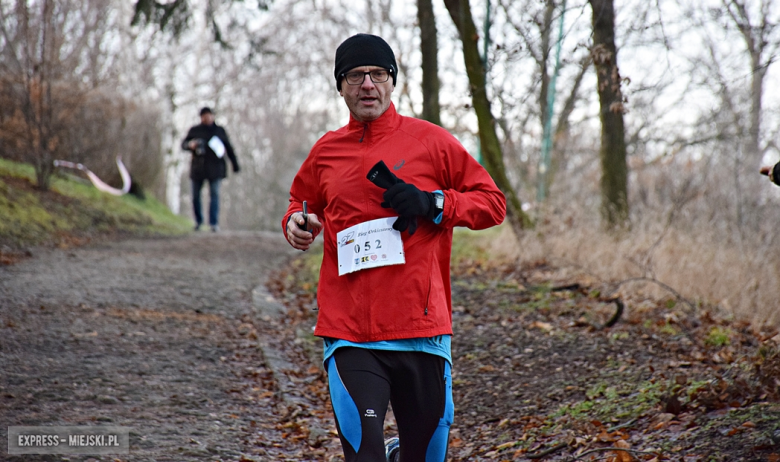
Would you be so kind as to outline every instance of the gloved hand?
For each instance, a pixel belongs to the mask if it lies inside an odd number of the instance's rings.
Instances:
[[[400,216],[423,216],[432,219],[432,212],[435,208],[434,201],[434,197],[432,193],[423,191],[411,184],[400,182],[390,187],[383,195],[384,202],[380,205],[385,208],[392,207]]]
[[[240,168],[238,164],[235,164],[233,167],[233,171],[234,173],[238,173],[240,170]]]
[[[417,217],[399,216],[397,220],[393,224],[393,229],[402,232],[408,230],[410,236],[414,234],[418,226]]]
[[[389,189],[398,184],[405,184],[405,182],[392,173],[383,161],[379,160],[371,169],[367,175],[367,179],[376,185],[384,189]],[[404,215],[399,213],[399,218],[393,223],[393,229],[402,232],[407,230],[412,236],[418,227],[416,215]],[[390,207],[389,203],[383,202],[381,205],[386,208]]]

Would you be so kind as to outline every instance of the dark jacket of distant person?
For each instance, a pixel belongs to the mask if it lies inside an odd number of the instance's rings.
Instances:
[[[231,162],[234,172],[239,172],[239,166],[234,151],[224,128],[214,123],[208,126],[202,123],[190,128],[186,137],[182,143],[182,149],[192,151],[192,156],[190,174],[190,179],[195,180],[205,180],[224,179],[227,175],[226,156]],[[220,159],[208,145],[208,141],[214,136],[216,136],[221,140],[225,147],[225,155]],[[203,139],[205,146],[205,153],[202,155],[198,155],[188,147],[189,141],[194,139]]]

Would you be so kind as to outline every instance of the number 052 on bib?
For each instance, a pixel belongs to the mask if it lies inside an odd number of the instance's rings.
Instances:
[[[361,270],[391,265],[405,264],[405,259],[402,240],[400,232],[391,227],[398,217],[388,217],[364,222],[351,227],[337,233],[339,276]]]

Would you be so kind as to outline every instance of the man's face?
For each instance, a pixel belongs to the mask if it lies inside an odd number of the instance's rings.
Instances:
[[[214,123],[214,116],[211,112],[206,112],[200,116],[202,124],[206,125],[210,125]]]
[[[392,79],[392,75],[386,82],[380,83],[374,83],[371,79],[369,75],[366,75],[361,85],[351,85],[346,82],[346,79],[342,78],[340,95],[344,98],[345,102],[354,118],[361,122],[367,122],[375,120],[383,114],[388,108],[391,102],[391,95],[394,89]],[[378,66],[360,66],[347,71],[350,72],[368,72],[382,68]]]

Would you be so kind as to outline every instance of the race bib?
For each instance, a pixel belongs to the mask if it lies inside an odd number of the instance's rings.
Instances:
[[[398,217],[391,217],[367,221],[351,227],[337,233],[339,276],[365,269],[391,265],[405,264],[403,245],[400,232],[391,227]]]

